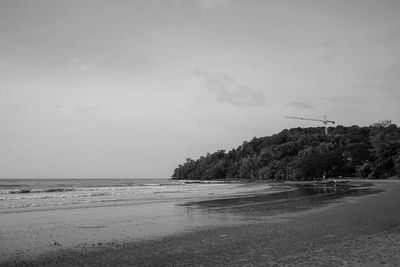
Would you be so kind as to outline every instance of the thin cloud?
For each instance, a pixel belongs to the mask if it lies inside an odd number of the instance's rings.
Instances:
[[[321,99],[335,104],[339,103],[346,104],[361,104],[364,102],[359,99],[352,97],[343,96],[335,97],[331,96],[333,97],[322,97]]]
[[[77,57],[70,59],[68,63],[69,66],[83,72],[88,72],[89,70],[89,65],[85,62],[83,62],[81,58]]]
[[[330,38],[328,38],[318,44],[322,47],[328,47],[330,48],[335,46],[336,44],[335,40]]]
[[[317,58],[319,60],[323,62],[329,62],[333,60],[335,58],[336,54],[336,42],[334,39],[328,38],[318,44],[316,51],[319,51]]]
[[[372,71],[364,72],[361,74],[362,80],[366,82],[364,82],[358,86],[363,89],[380,91],[385,92],[391,95],[395,96],[399,96],[398,84],[400,84],[400,64],[393,64],[382,68],[376,69]]]
[[[204,8],[217,8],[225,6],[231,3],[233,1],[231,0],[201,0],[201,3]]]
[[[99,111],[100,113],[101,109],[100,107],[79,107],[74,111],[83,119],[89,121],[93,121],[101,119],[103,119],[103,118],[99,116]]]
[[[391,31],[382,33],[379,39],[374,40],[373,43],[373,44],[380,45],[395,44],[399,42],[400,40],[400,29],[398,29]]]
[[[303,102],[292,102],[287,105],[292,106],[298,109],[302,109],[303,110],[307,109],[311,109],[311,110],[315,108],[311,105],[307,103]]]
[[[0,115],[4,115],[8,117],[24,117],[28,115],[27,109],[22,105],[15,103],[11,102],[8,102],[0,104]]]
[[[196,74],[198,75],[205,81],[206,87],[210,92],[212,92],[218,102],[231,104],[231,105],[243,107],[258,106],[265,105],[265,97],[262,91],[254,88],[246,84],[239,83],[232,77],[228,75],[224,74],[214,74],[203,71],[197,71]]]
[[[379,80],[393,80],[395,79],[397,81],[400,74],[400,64],[392,64],[394,65],[389,65],[383,68],[368,72],[369,73],[365,73],[365,76],[370,79]]]
[[[16,103],[10,102],[0,103],[0,120],[2,123],[2,129],[0,132],[0,136],[6,135],[11,133],[14,135],[15,133],[20,134],[26,133],[31,131],[33,126],[32,122],[32,118],[30,116],[28,109],[22,105]]]

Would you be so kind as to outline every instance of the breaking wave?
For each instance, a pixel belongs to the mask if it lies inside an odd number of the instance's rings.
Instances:
[[[111,203],[153,201],[162,201],[170,199],[179,200],[190,198],[215,197],[231,196],[235,194],[249,194],[256,191],[267,190],[271,187],[265,184],[256,186],[229,183],[215,182],[184,181],[156,180],[148,181],[142,180],[138,181],[124,180],[119,182],[114,180],[100,180],[96,182],[87,180],[79,181],[75,180],[50,183],[42,180],[36,183],[29,180],[30,184],[13,184],[9,182],[6,186],[0,184],[0,212],[14,212],[22,209],[37,208],[58,208],[71,207],[75,205],[97,205],[100,203]]]

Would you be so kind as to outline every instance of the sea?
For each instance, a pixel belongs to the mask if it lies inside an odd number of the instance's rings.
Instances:
[[[179,200],[219,198],[228,196],[250,194],[258,192],[261,190],[267,190],[271,187],[267,185],[248,186],[248,184],[232,183],[228,183],[221,181],[195,181],[163,179],[0,179],[0,213],[19,212],[34,210],[40,210],[87,207],[95,206],[128,205],[139,203]]]

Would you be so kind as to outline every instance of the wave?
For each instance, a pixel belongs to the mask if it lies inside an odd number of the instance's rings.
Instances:
[[[155,188],[165,187],[182,186],[187,185],[186,182],[179,181],[169,182],[171,181],[163,182],[159,183],[151,181],[152,182],[140,183],[131,183],[115,184],[111,183],[107,185],[102,184],[94,185],[85,185],[85,183],[75,184],[77,185],[71,184],[68,186],[61,184],[53,186],[48,186],[45,184],[34,186],[27,184],[17,184],[13,185],[8,183],[6,184],[0,184],[0,194],[22,194],[45,193],[56,193],[60,192],[81,191],[131,191],[140,188],[154,189]]]
[[[66,192],[75,191],[75,189],[71,188],[50,188],[46,189],[6,189],[0,190],[0,194],[21,194],[40,193],[47,193],[62,192]]]
[[[61,187],[56,187],[18,188],[0,189],[0,213],[3,211],[22,208],[53,207],[62,207],[73,205],[98,205],[95,203],[116,202],[128,202],[155,201],[173,199],[182,199],[213,196],[229,196],[239,194],[251,194],[255,191],[262,191],[269,190],[270,186],[266,185],[260,185],[244,186],[240,184],[194,183],[185,183],[177,182],[172,184],[154,183],[146,183],[140,184],[119,186]]]
[[[110,186],[104,187],[100,186],[92,187],[87,187],[65,188],[34,188],[32,189],[22,188],[0,189],[0,194],[20,194],[43,193],[56,193],[60,192],[83,191],[129,191],[137,189],[139,187],[157,187],[164,186],[161,184],[143,184],[143,185],[121,186]]]

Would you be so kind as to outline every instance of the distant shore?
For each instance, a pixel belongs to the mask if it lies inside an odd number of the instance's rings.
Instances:
[[[387,181],[375,181],[374,190],[380,193],[357,197],[351,196],[327,205],[281,213],[255,223],[237,225],[228,223],[222,227],[198,228],[197,230],[170,235],[160,239],[146,240],[139,242],[124,242],[103,244],[95,247],[78,250],[63,250],[45,254],[28,261],[11,261],[4,264],[18,266],[135,266],[336,266],[340,265],[361,266],[400,266],[400,257],[398,253],[400,246],[400,210],[397,205],[400,201],[400,182]]]

